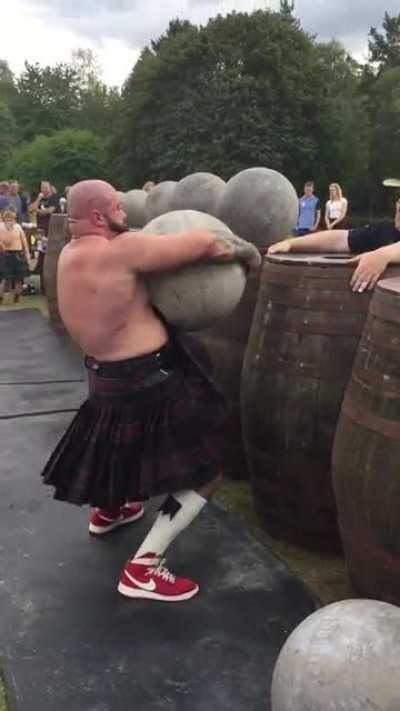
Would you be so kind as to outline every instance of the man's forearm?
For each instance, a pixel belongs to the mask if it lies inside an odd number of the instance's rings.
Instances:
[[[302,237],[290,238],[291,252],[349,252],[348,239],[348,230],[327,230],[306,235]]]

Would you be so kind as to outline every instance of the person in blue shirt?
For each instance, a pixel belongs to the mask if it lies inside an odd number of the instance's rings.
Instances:
[[[316,231],[320,222],[321,212],[319,199],[314,194],[314,183],[311,181],[307,181],[304,186],[304,194],[299,200],[299,215],[295,234],[299,236],[305,235]]]

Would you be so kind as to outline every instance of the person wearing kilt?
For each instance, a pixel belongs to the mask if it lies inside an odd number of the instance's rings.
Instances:
[[[55,487],[55,499],[93,506],[88,530],[95,535],[102,535],[139,519],[144,513],[142,502],[154,496],[166,495],[153,525],[142,543],[123,569],[118,586],[119,592],[128,597],[176,602],[192,598],[200,590],[197,582],[172,574],[164,565],[163,554],[179,533],[186,529],[210,499],[221,476],[221,428],[225,415],[224,399],[214,383],[207,356],[193,339],[175,333],[152,306],[145,281],[145,274],[173,270],[199,260],[243,261],[250,267],[259,265],[260,257],[255,247],[238,239],[233,243],[221,235],[214,235],[203,229],[175,235],[162,236],[127,232],[127,220],[118,193],[106,182],[90,180],[78,183],[71,188],[68,198],[68,217],[73,239],[63,248],[58,265],[58,300],[61,317],[69,333],[86,355],[85,364],[88,372],[89,394],[47,463],[42,474],[44,483]]]
[[[23,290],[24,278],[30,274],[29,265],[30,254],[26,237],[22,228],[17,222],[16,214],[10,210],[4,210],[2,214],[3,224],[0,234],[0,241],[4,250],[3,263],[4,292],[12,292],[15,304],[19,301]]]

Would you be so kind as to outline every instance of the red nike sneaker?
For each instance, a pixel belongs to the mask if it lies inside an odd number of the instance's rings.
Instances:
[[[115,514],[109,512],[103,509],[95,509],[91,516],[89,526],[89,532],[96,535],[99,535],[107,533],[115,529],[138,520],[144,515],[144,508],[142,504],[138,503],[129,503],[131,504],[126,504]]]
[[[122,573],[117,590],[123,595],[132,598],[138,598],[172,602],[184,601],[193,597],[199,590],[199,586],[191,580],[175,576],[164,566],[165,560],[161,560],[151,553],[142,557],[128,561]]]

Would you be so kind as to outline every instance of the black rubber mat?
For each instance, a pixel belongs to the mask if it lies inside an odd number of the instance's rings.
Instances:
[[[85,382],[55,382],[51,383],[24,384],[12,385],[0,384],[0,419],[25,416],[32,414],[47,413],[57,411],[72,411],[77,409],[87,396],[87,387]]]
[[[55,333],[38,310],[34,309],[0,311],[0,383],[19,383],[42,382],[59,380],[84,379],[84,371],[80,354],[72,347],[69,340],[61,333]]]
[[[313,599],[298,580],[251,535],[241,520],[210,504],[189,529],[180,536],[168,553],[170,569],[198,580],[201,594],[186,603],[169,604],[123,599],[116,591],[120,570],[126,559],[137,549],[155,514],[154,501],[141,521],[99,539],[87,535],[88,510],[52,501],[52,492],[41,484],[40,473],[47,457],[72,417],[72,412],[7,418],[0,421],[0,650],[2,670],[5,676],[10,711],[221,711],[268,711],[271,673],[281,645],[295,625],[316,608]],[[54,410],[61,409],[66,400],[55,387],[51,400]],[[48,346],[49,361],[63,346]],[[38,332],[45,334],[43,323]],[[54,343],[47,334],[47,344]],[[0,360],[4,377],[2,353]]]

